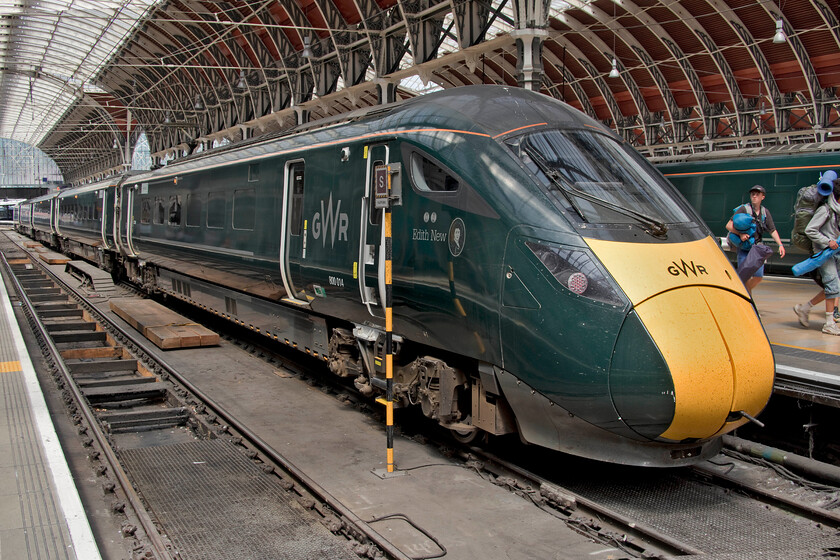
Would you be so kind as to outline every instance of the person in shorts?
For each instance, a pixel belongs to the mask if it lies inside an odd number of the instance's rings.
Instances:
[[[761,205],[766,196],[766,189],[760,185],[754,185],[749,192],[750,202],[739,206],[735,213],[746,213],[751,215],[756,224],[756,230],[754,234],[754,243],[761,243],[763,234],[768,232],[779,247],[779,254],[782,259],[785,255],[785,248],[782,243],[771,214],[769,210]],[[744,283],[749,293],[763,280],[764,272],[764,264]],[[742,242],[749,240],[750,234],[738,232],[735,228],[731,218],[726,226],[727,230],[740,238]],[[738,248],[737,263],[739,269],[749,253],[748,249]]]

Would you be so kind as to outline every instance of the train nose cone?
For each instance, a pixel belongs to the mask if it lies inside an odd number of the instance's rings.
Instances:
[[[628,318],[619,336],[610,372],[610,390],[614,405],[622,420],[629,428],[645,438],[675,441],[708,438],[735,428],[747,421],[730,413],[741,410],[755,416],[762,410],[772,391],[774,372],[774,362],[766,336],[750,303],[742,297],[727,290],[708,286],[687,286],[659,294],[638,304]]]

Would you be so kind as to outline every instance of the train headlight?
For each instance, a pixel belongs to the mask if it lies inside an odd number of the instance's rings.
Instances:
[[[585,274],[580,272],[576,272],[569,275],[567,282],[567,287],[573,292],[582,296],[585,293],[588,287],[588,280]]]
[[[607,276],[597,264],[594,258],[589,251],[552,246],[527,240],[526,245],[563,287],[576,294],[592,299],[615,305],[624,305],[625,301],[612,285]]]

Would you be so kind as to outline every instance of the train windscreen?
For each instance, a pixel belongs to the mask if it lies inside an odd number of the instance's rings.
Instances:
[[[585,222],[606,224],[642,222],[665,231],[666,225],[693,222],[692,218],[674,195],[673,188],[638,154],[630,147],[605,134],[587,130],[545,130],[516,137],[506,142],[508,146],[539,179],[557,206],[580,215]]]

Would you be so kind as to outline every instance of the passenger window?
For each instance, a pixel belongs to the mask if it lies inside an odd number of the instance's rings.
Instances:
[[[259,164],[250,164],[248,170],[248,182],[254,182],[259,181]]]
[[[303,212],[304,182],[305,163],[301,162],[290,165],[291,187],[291,205],[289,217],[289,233],[294,236],[299,236],[302,230]]]
[[[187,194],[187,211],[185,220],[187,226],[201,226],[201,214],[202,206],[200,197],[192,194]]]
[[[180,225],[181,221],[181,195],[173,195],[169,199],[168,225]]]
[[[141,224],[149,224],[151,220],[151,202],[150,198],[146,197],[141,200],[141,213],[140,220]]]
[[[234,191],[233,204],[233,228],[239,230],[254,230],[255,220],[255,189],[242,189]]]
[[[411,163],[411,178],[416,188],[421,191],[428,192],[453,192],[457,191],[459,187],[459,183],[457,179],[445,169],[433,161],[416,152],[412,152],[410,161]]]
[[[207,228],[223,228],[225,223],[225,196],[224,192],[211,192],[208,197],[207,214]]]
[[[164,202],[162,197],[155,197],[154,224],[164,224],[164,219],[165,211]]]

